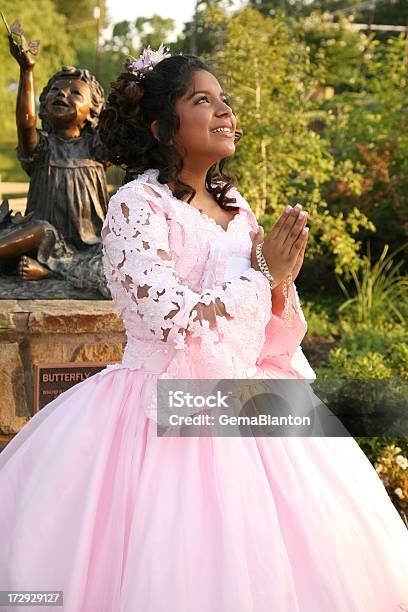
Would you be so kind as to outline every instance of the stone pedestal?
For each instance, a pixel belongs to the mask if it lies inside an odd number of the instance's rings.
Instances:
[[[88,362],[111,363],[121,361],[126,339],[123,322],[117,315],[112,301],[104,300],[0,300],[0,450],[20,430],[33,414],[34,386],[34,365],[56,363],[84,363]]]

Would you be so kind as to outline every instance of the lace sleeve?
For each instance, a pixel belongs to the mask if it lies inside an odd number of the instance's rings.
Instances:
[[[238,277],[199,294],[181,282],[169,245],[169,230],[167,214],[160,204],[158,194],[147,185],[140,184],[135,187],[121,190],[110,201],[102,232],[104,249],[105,271],[109,288],[121,314],[129,308],[141,317],[149,332],[165,343],[172,343],[177,349],[182,349],[188,336],[212,335],[216,342],[222,339],[227,326],[233,324],[238,326],[235,331],[239,336],[239,326],[254,326],[254,318],[261,312],[260,325],[266,324],[271,307],[271,294],[268,280],[259,272],[250,268]]]

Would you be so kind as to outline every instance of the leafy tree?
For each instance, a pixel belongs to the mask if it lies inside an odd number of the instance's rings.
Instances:
[[[95,44],[96,40],[96,21],[94,15],[94,10],[97,4],[96,0],[75,0],[75,3],[70,0],[52,0],[57,12],[65,16],[71,41],[74,46],[80,41],[81,44],[86,43],[90,43]]]
[[[288,15],[296,19],[310,14],[316,11],[323,13],[327,12],[335,14],[354,15],[355,21],[361,23],[368,23],[370,6],[362,6],[363,2],[356,0],[249,0],[249,4],[266,16],[275,16],[279,10],[283,11]],[[372,10],[371,16],[373,23],[382,24],[406,25],[408,17],[408,6],[405,0],[373,0],[371,4]]]
[[[175,21],[170,18],[164,18],[156,14],[149,18],[139,17],[134,22],[128,21],[117,22],[114,26],[111,40],[105,42],[105,52],[111,51],[119,53],[123,55],[129,54],[138,56],[141,49],[149,45],[153,48],[158,48],[163,41],[165,43],[171,36],[175,29]]]
[[[249,0],[249,4],[254,8],[258,10],[265,16],[275,16],[280,10],[293,18],[297,18],[311,14],[314,11],[332,11],[346,9],[357,4],[356,0]]]
[[[165,18],[155,14],[151,18],[139,17],[136,19],[135,26],[141,48],[145,48],[149,45],[154,49],[158,48],[162,42],[166,42],[173,33],[175,29],[175,21],[170,18]]]
[[[377,2],[375,8],[373,17],[376,24],[389,24],[406,26],[408,22],[408,5],[406,0],[384,0],[381,2]]]
[[[112,35],[112,39],[105,42],[104,49],[105,51],[109,50],[124,53],[130,53],[134,51],[136,33],[135,32],[135,24],[127,20],[126,20],[114,24]]]
[[[222,44],[223,36],[223,31],[219,26],[219,20],[216,15],[227,15],[233,4],[233,0],[196,0],[195,9],[192,20],[185,23],[183,30],[174,47],[179,52],[200,55],[212,53],[219,44]]]
[[[404,243],[408,235],[408,208],[407,204],[408,184],[408,128],[407,123],[408,99],[407,60],[406,41],[402,35],[389,39],[386,45],[373,41],[364,87],[358,92],[343,92],[333,97],[326,105],[326,122],[325,135],[332,143],[333,155],[359,168],[361,190],[358,195],[347,181],[339,181],[328,195],[332,207],[346,211],[358,206],[359,210],[368,216],[381,231],[377,239],[371,243],[373,254],[378,257],[385,243],[393,249]]]
[[[365,66],[370,56],[372,35],[368,36],[363,32],[356,31],[352,26],[352,22],[349,17],[341,16],[335,21],[334,17],[328,13],[321,13],[314,11],[309,16],[299,19],[293,26],[298,36],[302,38],[310,50],[310,59],[314,67],[313,74],[319,80],[321,85],[333,87],[336,92],[346,89],[357,90],[365,83]]]

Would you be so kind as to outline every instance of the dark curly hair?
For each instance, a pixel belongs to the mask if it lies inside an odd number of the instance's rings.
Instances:
[[[91,98],[91,102],[90,113],[91,117],[86,123],[84,128],[92,132],[97,127],[100,114],[105,104],[105,97],[103,88],[93,75],[86,69],[77,68],[73,66],[63,66],[61,71],[56,72],[50,79],[42,91],[39,98],[40,105],[39,112],[39,116],[41,120],[43,129],[48,132],[52,132],[54,128],[47,116],[46,109],[46,98],[51,88],[56,81],[66,78],[73,79],[77,79],[85,82],[89,87]]]
[[[190,203],[196,192],[194,188],[182,182],[180,178],[183,167],[182,156],[169,144],[181,124],[175,108],[176,101],[186,93],[196,71],[206,70],[215,76],[212,68],[198,57],[186,54],[181,54],[163,59],[141,79],[128,71],[122,72],[116,80],[112,82],[106,106],[101,115],[98,129],[102,140],[108,149],[109,161],[126,169],[125,184],[149,168],[159,169],[158,179],[161,184],[175,183],[174,195],[179,199],[190,193],[187,203]],[[223,169],[228,158],[224,158],[208,169],[206,180],[206,188],[212,194],[219,205],[226,210],[237,210],[238,206],[230,206],[237,200],[227,197],[227,193],[234,184],[234,178],[224,173]],[[150,125],[154,120],[158,120],[158,134],[160,142],[152,135]],[[237,130],[235,141],[239,141],[241,134]]]

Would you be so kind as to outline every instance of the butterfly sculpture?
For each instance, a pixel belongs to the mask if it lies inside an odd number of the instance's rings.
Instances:
[[[4,23],[8,32],[9,37],[13,38],[13,34],[14,35],[20,38],[20,47],[23,52],[29,52],[34,55],[38,54],[40,46],[40,40],[34,40],[28,43],[24,35],[24,32],[20,22],[16,20],[12,23],[11,28],[8,24],[3,13],[0,12]]]

